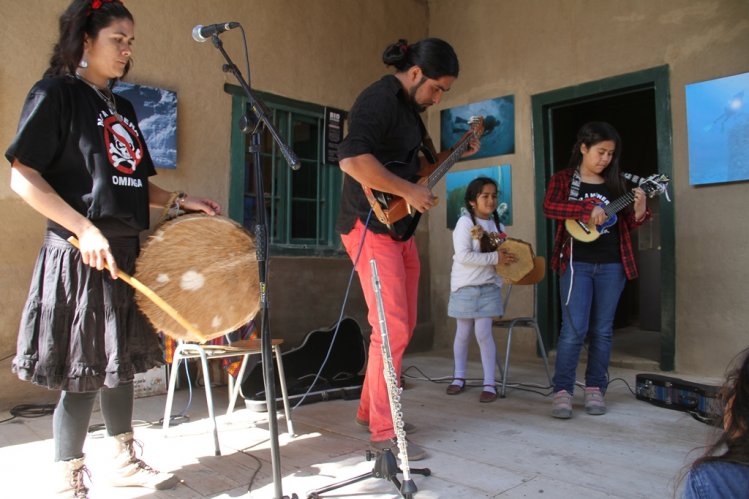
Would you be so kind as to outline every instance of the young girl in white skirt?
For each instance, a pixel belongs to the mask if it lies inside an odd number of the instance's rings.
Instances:
[[[497,397],[494,377],[496,356],[496,348],[492,333],[492,319],[503,315],[503,306],[501,292],[501,278],[497,275],[495,266],[500,263],[506,264],[515,260],[514,254],[497,251],[497,243],[506,237],[503,226],[496,211],[497,207],[498,188],[495,181],[486,177],[480,177],[473,180],[467,187],[464,200],[466,211],[459,219],[453,233],[454,254],[451,275],[451,292],[448,307],[448,315],[456,319],[457,326],[454,344],[454,379],[445,392],[449,395],[457,395],[466,389],[466,368],[470,335],[473,328],[480,348],[483,370],[483,388],[479,398],[482,403],[493,402]]]

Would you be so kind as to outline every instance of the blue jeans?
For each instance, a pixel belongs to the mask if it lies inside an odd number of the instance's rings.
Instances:
[[[587,336],[589,344],[585,383],[587,387],[599,387],[604,393],[607,386],[607,373],[612,343],[614,317],[620,296],[626,282],[626,278],[622,263],[593,264],[582,262],[573,262],[560,277],[560,293],[562,309],[562,324],[557,351],[554,379],[554,392],[565,390],[572,395],[574,389],[576,372],[580,354]],[[570,283],[573,287],[570,294]]]

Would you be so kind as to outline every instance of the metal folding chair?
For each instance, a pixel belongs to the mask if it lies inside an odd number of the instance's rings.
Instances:
[[[180,341],[176,347],[173,356],[163,423],[163,428],[166,433],[169,427],[172,405],[178,374],[179,363],[184,359],[199,358],[203,374],[208,412],[212,422],[215,451],[215,455],[221,455],[218,437],[218,431],[215,418],[208,360],[238,356],[242,356],[242,362],[236,381],[229,375],[229,403],[226,415],[233,412],[250,355],[261,354],[261,339],[249,339],[235,342],[225,345],[214,345],[191,343]],[[294,435],[282,358],[280,347],[284,339],[272,339],[272,350],[278,366],[278,375],[282,393],[285,417],[289,434]]]
[[[498,355],[497,364],[500,370],[502,381],[500,393],[500,397],[505,398],[509,372],[511,345],[513,332],[515,327],[529,328],[535,330],[539,349],[543,359],[547,377],[551,386],[552,380],[549,368],[547,355],[537,320],[536,286],[545,276],[545,258],[541,256],[536,256],[534,262],[534,269],[526,276],[515,282],[506,283],[504,287],[504,309],[507,314],[511,293],[513,286],[533,286],[533,312],[531,316],[508,317],[504,316],[493,321],[493,326],[499,328],[505,328],[509,331],[506,342],[504,368]]]

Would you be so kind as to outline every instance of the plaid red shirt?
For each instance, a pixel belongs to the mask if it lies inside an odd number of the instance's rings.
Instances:
[[[578,219],[585,223],[589,221],[591,212],[596,205],[595,199],[591,199],[576,201],[569,200],[570,190],[574,169],[569,168],[552,175],[546,193],[543,206],[545,216],[558,221],[554,246],[551,258],[551,268],[560,274],[566,270],[570,257],[570,235],[565,228],[564,221],[568,219]],[[630,281],[638,276],[630,234],[630,230],[638,227],[652,216],[649,207],[643,218],[636,221],[632,210],[626,215],[618,217],[618,225],[620,236],[620,253],[626,276]]]

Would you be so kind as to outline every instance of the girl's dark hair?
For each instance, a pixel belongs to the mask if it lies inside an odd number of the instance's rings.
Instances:
[[[745,349],[739,356],[740,362],[728,375],[719,395],[724,414],[723,423],[724,427],[721,435],[714,444],[707,449],[704,455],[696,460],[692,465],[692,469],[705,462],[712,461],[730,461],[749,465],[749,349]],[[718,453],[725,448],[724,453]]]
[[[133,15],[119,0],[73,0],[69,6],[59,19],[59,36],[58,41],[54,46],[48,69],[44,72],[44,77],[50,77],[74,74],[83,55],[84,36],[87,35],[92,40],[96,38],[101,30],[109,25],[114,21],[120,19],[128,19],[134,23]],[[126,65],[123,76],[127,74],[132,64],[132,59]]]
[[[492,179],[487,177],[477,177],[469,183],[466,189],[464,197],[465,207],[471,218],[473,225],[476,225],[475,215],[470,202],[475,202],[482,191],[485,185],[489,184],[493,185],[499,194],[498,184]],[[480,239],[480,248],[481,252],[488,252],[495,251],[497,247],[496,242],[493,241],[485,231]],[[500,227],[499,215],[496,210],[491,214],[498,231]]]
[[[622,145],[620,136],[615,128],[611,125],[605,122],[588,122],[579,129],[577,136],[577,140],[572,149],[569,166],[573,168],[578,168],[582,161],[582,154],[580,149],[583,144],[589,149],[596,144],[605,141],[613,141],[615,144],[615,149],[611,161],[605,170],[601,174],[604,178],[604,182],[609,191],[614,197],[618,197],[622,195],[626,192],[626,187],[623,179],[620,175],[619,163],[619,159],[621,155]]]
[[[436,38],[427,38],[409,45],[405,39],[401,39],[397,42],[388,46],[383,53],[383,61],[386,65],[395,67],[398,72],[403,72],[414,66],[419,66],[426,77],[432,79],[437,79],[444,76],[452,76],[457,78],[459,73],[459,65],[457,56],[450,44],[443,40]]]

